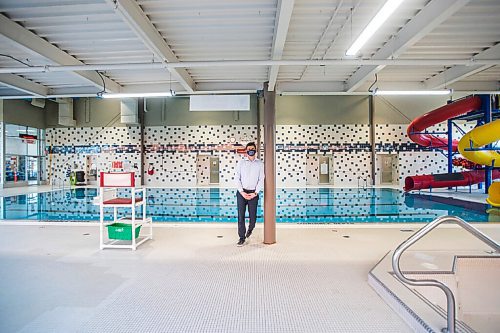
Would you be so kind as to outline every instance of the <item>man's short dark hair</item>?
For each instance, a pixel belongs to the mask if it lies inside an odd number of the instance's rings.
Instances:
[[[250,142],[246,144],[246,149],[249,147],[255,147],[256,149],[256,144],[254,142]]]

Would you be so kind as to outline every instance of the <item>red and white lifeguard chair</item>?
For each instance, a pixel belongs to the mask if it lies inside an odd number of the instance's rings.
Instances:
[[[98,201],[100,208],[100,249],[109,248],[128,248],[135,250],[140,245],[153,237],[152,220],[146,216],[147,193],[145,188],[135,188],[135,172],[100,172],[100,185]],[[104,212],[105,208],[113,208],[113,221],[104,221]],[[119,217],[117,210],[121,208],[129,208],[132,215]],[[127,188],[131,190],[129,195],[120,197],[118,195],[120,191]],[[141,217],[135,217],[138,210],[142,211]],[[108,234],[106,238],[104,230],[106,226],[108,229]],[[143,231],[141,234],[141,229],[144,225]],[[148,229],[148,234],[144,229]]]

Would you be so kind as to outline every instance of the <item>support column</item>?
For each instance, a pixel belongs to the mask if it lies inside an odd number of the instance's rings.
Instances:
[[[484,111],[484,123],[486,124],[491,122],[492,121],[492,117],[491,96],[489,95],[480,95],[481,100],[482,104],[482,108]],[[492,182],[492,173],[493,167],[491,166],[485,165],[485,186],[484,193],[487,194],[490,186]],[[485,148],[490,149],[492,148],[492,144],[489,144],[485,146]]]
[[[144,134],[145,129],[144,120],[144,113],[145,101],[142,97],[138,99],[138,114],[140,130],[140,169],[141,185],[145,185],[144,170],[144,166],[145,158],[144,153],[145,155]]]
[[[264,244],[272,244],[276,243],[276,195],[275,166],[275,134],[276,130],[275,103],[275,91],[268,91],[268,81],[263,86],[264,96],[264,149],[265,175],[264,198]]]
[[[261,99],[263,98],[263,94],[260,92],[258,92],[256,97],[257,97],[256,117],[257,133],[257,156],[260,160],[261,156],[262,139],[261,136]]]
[[[369,95],[369,141],[371,148],[371,171],[372,185],[375,185],[375,179],[376,177],[375,172],[376,168],[375,163],[376,165],[375,135],[374,112],[375,112],[374,97],[373,95]]]

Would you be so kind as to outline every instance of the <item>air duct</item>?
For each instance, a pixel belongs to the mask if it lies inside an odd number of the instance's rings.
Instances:
[[[43,98],[34,98],[31,100],[31,104],[36,107],[40,108],[44,108],[45,106],[45,99]]]
[[[57,98],[56,101],[58,104],[58,124],[64,126],[72,127],[76,126],[76,122],[74,119],[73,99],[71,98]]]
[[[121,99],[120,103],[121,117],[121,123],[126,124],[135,125],[139,124],[138,111],[138,100],[134,98],[127,98],[125,99]]]

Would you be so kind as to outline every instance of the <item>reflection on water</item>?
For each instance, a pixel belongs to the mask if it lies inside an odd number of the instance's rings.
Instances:
[[[277,189],[277,222],[314,223],[428,222],[441,215],[455,215],[472,222],[500,222],[500,213],[499,209],[488,209],[488,205],[428,195],[414,194],[404,194],[400,191],[392,189],[321,188],[291,189]],[[236,222],[237,216],[235,190],[223,188],[184,188],[180,189],[150,188],[148,192],[147,214],[157,222]],[[45,193],[37,193],[1,198],[1,219],[8,220],[73,221],[99,221],[99,208],[93,204],[93,199],[97,194],[97,189],[83,188],[74,188],[69,190],[62,190]],[[258,221],[262,222],[263,210],[261,198],[258,210]],[[112,209],[106,209],[106,218],[111,219]],[[128,191],[122,188],[121,195],[126,196]]]

